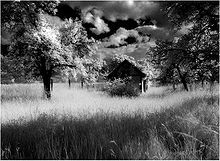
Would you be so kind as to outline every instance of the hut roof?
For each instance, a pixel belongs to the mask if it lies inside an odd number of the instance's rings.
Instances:
[[[142,72],[139,68],[134,65],[127,60],[125,60],[122,62],[111,72],[109,74],[107,77],[108,79],[116,77],[116,78],[120,78],[128,76],[137,76],[146,77],[146,74]]]

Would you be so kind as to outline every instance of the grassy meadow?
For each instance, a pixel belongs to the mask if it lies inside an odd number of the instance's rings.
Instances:
[[[198,88],[192,91],[186,92],[179,89],[173,92],[172,87],[150,87],[147,92],[136,98],[132,98],[111,97],[101,91],[97,91],[93,88],[87,89],[82,89],[76,84],[69,88],[67,84],[55,83],[52,93],[52,99],[49,101],[42,99],[42,94],[43,84],[21,84],[1,85],[1,159],[161,159],[219,159],[219,96],[218,85],[211,91],[208,89]]]

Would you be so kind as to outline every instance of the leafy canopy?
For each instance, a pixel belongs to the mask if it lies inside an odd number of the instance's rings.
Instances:
[[[23,70],[27,67],[31,73],[32,76],[52,75],[52,73],[61,73],[59,72],[71,73],[75,76],[77,71],[83,75],[83,76],[92,78],[97,72],[101,65],[98,60],[92,57],[96,49],[95,46],[96,42],[88,38],[87,34],[80,20],[75,20],[69,19],[62,22],[61,26],[55,26],[49,23],[45,17],[45,13],[55,14],[56,10],[57,2],[51,2],[4,2],[3,6],[3,10],[13,12],[9,15],[3,14],[3,19],[4,29],[9,31],[12,33],[12,37],[10,47],[10,53],[7,57],[15,61],[19,60]],[[93,73],[91,69],[96,69]]]
[[[169,17],[174,27],[180,29],[184,25],[191,24],[192,27],[190,28],[188,33],[179,37],[177,37],[172,41],[156,41],[156,47],[151,48],[152,61],[155,67],[161,71],[160,76],[161,81],[166,80],[165,82],[172,82],[180,78],[181,82],[186,82],[188,83],[205,79],[212,82],[216,80],[218,81],[218,69],[219,65],[218,58],[219,44],[218,25],[218,2],[165,2],[164,9]]]

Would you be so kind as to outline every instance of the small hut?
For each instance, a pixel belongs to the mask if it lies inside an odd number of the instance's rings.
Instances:
[[[131,83],[138,89],[140,89],[140,92],[145,92],[147,88],[147,78],[145,73],[144,73],[138,68],[127,60],[125,60],[117,66],[107,77],[110,80],[118,79],[119,78],[123,79],[126,78],[131,77]]]

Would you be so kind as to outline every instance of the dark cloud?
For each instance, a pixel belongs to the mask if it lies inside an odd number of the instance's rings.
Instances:
[[[111,49],[118,48],[124,46],[126,46],[126,44],[122,44],[116,45],[112,44],[106,47],[107,48],[113,48]]]
[[[123,40],[127,43],[125,44],[133,44],[138,42],[138,38],[136,36],[132,35],[129,36],[125,39]]]
[[[71,18],[75,19],[76,18],[81,18],[81,10],[79,8],[75,7],[73,7],[73,8],[68,5],[69,4],[64,3],[60,3],[57,8],[57,11],[56,16],[60,17],[63,21],[66,17],[67,19]]]

